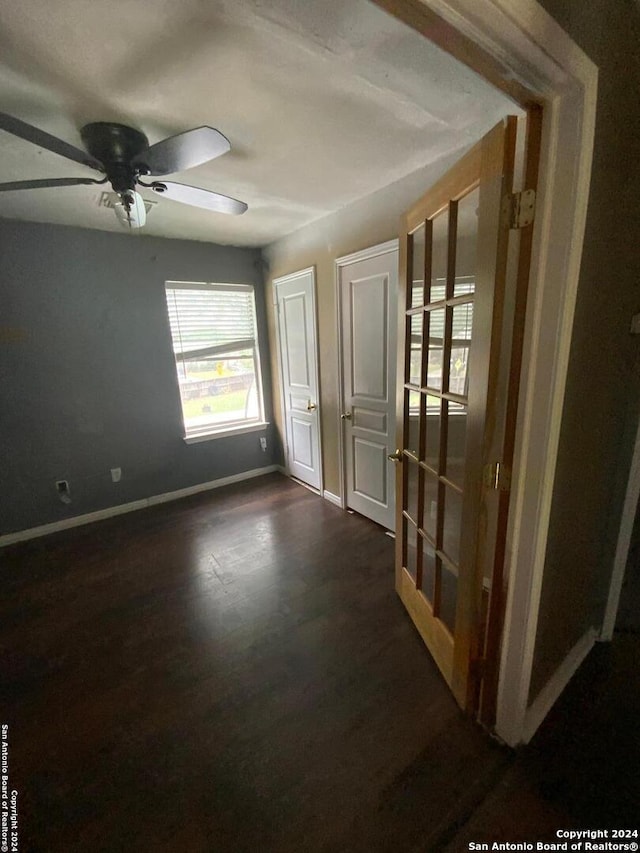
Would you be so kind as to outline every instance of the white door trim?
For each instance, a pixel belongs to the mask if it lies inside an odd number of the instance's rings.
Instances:
[[[338,443],[338,460],[340,491],[339,500],[342,508],[346,509],[347,505],[346,490],[346,461],[343,430],[340,416],[344,409],[343,376],[343,356],[342,313],[340,283],[340,277],[341,269],[351,264],[370,259],[395,251],[399,251],[399,239],[395,238],[380,244],[337,258],[334,265],[334,295],[336,310],[336,323],[338,347],[337,352],[337,398],[338,402],[337,421]]]
[[[319,332],[317,308],[317,286],[316,267],[314,265],[274,279],[272,283],[272,294],[275,323],[275,341],[277,350],[278,378],[280,390],[280,411],[283,433],[282,437],[285,454],[283,471],[288,477],[292,476],[288,466],[285,401],[284,396],[284,374],[282,362],[282,354],[280,324],[278,305],[278,286],[311,275],[312,281],[312,298],[313,320],[315,332],[315,372],[316,386],[318,390],[318,434],[319,456],[318,460],[320,484],[318,492],[322,496],[324,491],[323,460],[321,390],[319,368]],[[315,492],[316,488],[303,484]]]
[[[620,599],[629,553],[635,518],[640,498],[640,423],[636,435],[633,455],[629,473],[625,497],[619,530],[611,580],[603,624],[599,639],[603,641],[610,641],[613,637]]]
[[[541,691],[535,698],[526,711],[522,742],[528,743],[565,688],[568,682],[576,672],[594,645],[598,632],[591,627],[576,643]]]

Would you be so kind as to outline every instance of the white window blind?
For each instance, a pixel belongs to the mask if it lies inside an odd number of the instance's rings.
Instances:
[[[179,383],[186,437],[214,434],[236,426],[249,425],[264,421],[256,322],[254,288],[249,285],[242,285],[189,282],[168,282],[166,286],[167,308]]]
[[[166,287],[169,318],[175,353],[178,359],[216,354],[230,346],[255,346],[256,336],[253,288],[249,286],[227,285],[209,285],[204,287],[194,284],[181,284],[177,286],[172,283]]]
[[[437,279],[431,282],[430,295],[431,304],[435,304],[432,309],[424,312],[424,326],[418,325],[418,331],[410,334],[411,358],[411,377],[420,377],[422,353],[423,346],[428,349],[427,386],[440,389],[443,366],[442,362],[446,315],[446,283],[444,279]],[[465,396],[468,394],[468,363],[473,327],[473,304],[472,297],[475,291],[475,281],[473,276],[458,276],[454,282],[454,298],[469,296],[471,301],[458,303],[450,307],[452,326],[451,355],[449,373],[449,391]],[[412,308],[419,308],[422,304],[422,287],[414,287],[412,293]],[[427,407],[429,411],[439,407],[439,402],[435,397],[427,396]],[[423,344],[423,333],[428,336]]]
[[[458,305],[452,316],[452,346],[470,345],[471,340],[473,321],[473,302]],[[445,312],[441,310],[430,313],[429,330],[429,338],[431,343],[436,343],[443,346],[444,338],[444,332]]]

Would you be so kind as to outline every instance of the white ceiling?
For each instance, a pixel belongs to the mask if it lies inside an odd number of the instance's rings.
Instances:
[[[157,203],[149,214],[145,233],[261,247],[474,141],[514,106],[498,92],[434,46],[366,0],[111,0],[102,3],[82,0],[4,0],[0,5],[0,109],[82,147],[78,129],[89,121],[118,121],[141,128],[152,142],[203,123],[218,128],[231,140],[232,151],[215,161],[171,178],[246,200],[250,210],[239,218],[206,212],[148,194]],[[80,187],[0,193],[0,216],[120,231],[114,212],[98,207],[102,188]],[[0,181],[47,177],[96,176],[94,172],[0,131]]]

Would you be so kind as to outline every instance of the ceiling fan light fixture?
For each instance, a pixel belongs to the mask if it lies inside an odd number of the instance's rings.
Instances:
[[[121,200],[113,205],[118,220],[123,227],[128,230],[132,230],[141,228],[145,225],[146,219],[146,210],[144,201],[141,195],[135,191],[131,191],[121,195]]]

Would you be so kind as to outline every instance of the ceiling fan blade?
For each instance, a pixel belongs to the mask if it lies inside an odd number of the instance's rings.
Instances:
[[[19,181],[4,183],[0,183],[0,192],[31,189],[87,185],[104,184],[107,180],[95,180],[88,178],[59,178],[54,179],[42,179]]]
[[[172,182],[154,182],[149,186],[155,193],[182,203],[216,212],[235,215],[243,214],[249,208],[246,203],[208,190]]]
[[[5,113],[0,113],[0,129],[34,144],[39,147],[44,148],[66,158],[100,171],[105,171],[102,163],[84,151],[48,133]]]
[[[186,131],[156,143],[134,158],[133,164],[146,168],[148,174],[155,175],[171,174],[189,169],[202,164],[220,156],[230,150],[230,143],[220,132],[207,126],[197,128]]]

